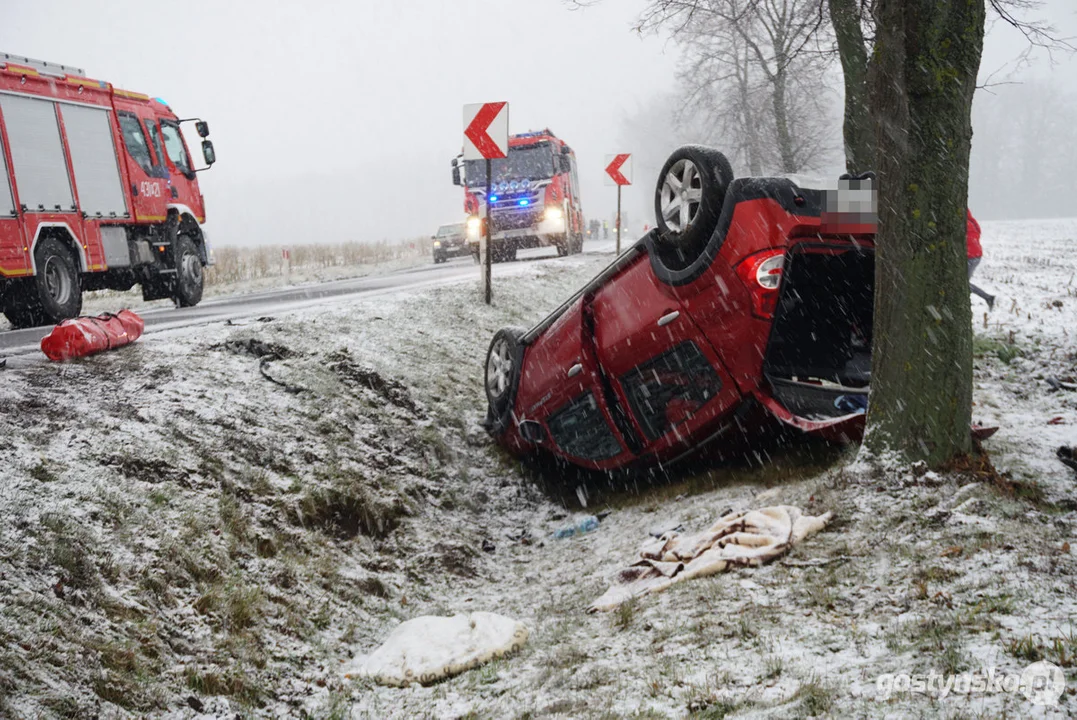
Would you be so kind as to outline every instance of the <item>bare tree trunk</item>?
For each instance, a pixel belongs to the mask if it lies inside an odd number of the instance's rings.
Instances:
[[[746,135],[746,157],[748,161],[750,175],[754,177],[762,176],[761,152],[757,122],[752,104],[749,51],[745,48],[742,66],[741,61],[741,52],[737,49],[735,60],[738,98],[741,109],[744,130]]]
[[[784,69],[780,69],[772,78],[772,99],[776,133],[782,173],[797,173],[799,169],[794,148],[794,142],[790,132],[788,114],[788,106],[786,100],[786,84],[787,76]]]
[[[875,168],[875,143],[870,113],[870,98],[867,73],[868,59],[858,6],[859,0],[828,0],[830,15],[844,76],[845,100],[843,132],[847,170],[851,173],[861,173]]]
[[[877,457],[894,450],[907,460],[925,460],[936,466],[971,451],[972,335],[966,256],[966,216],[971,127],[971,106],[981,57],[985,18],[984,0],[879,0],[877,8],[878,34],[871,69],[872,105],[876,124],[880,196],[876,278],[872,390],[865,444]]]

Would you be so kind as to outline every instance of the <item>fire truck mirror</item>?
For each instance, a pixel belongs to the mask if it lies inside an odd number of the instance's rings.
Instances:
[[[207,166],[211,166],[216,162],[215,153],[212,141],[204,140],[202,143],[202,148],[203,156]]]
[[[196,130],[199,136],[204,139],[209,136],[209,127],[207,122],[203,121],[197,121],[195,124]]]
[[[458,165],[456,160],[454,158],[452,166],[452,181],[454,186],[458,186],[462,185],[460,169]]]

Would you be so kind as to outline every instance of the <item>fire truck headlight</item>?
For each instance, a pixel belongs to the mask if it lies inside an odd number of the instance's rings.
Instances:
[[[552,206],[545,209],[544,216],[546,220],[561,220],[563,217],[563,213],[561,207]]]
[[[467,228],[469,233],[476,234],[481,230],[482,221],[479,217],[473,216],[468,219],[467,224]]]

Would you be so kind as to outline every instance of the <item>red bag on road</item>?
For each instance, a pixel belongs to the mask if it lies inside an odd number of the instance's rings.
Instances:
[[[85,356],[120,347],[132,343],[140,337],[144,329],[144,321],[140,316],[129,310],[124,310],[117,314],[105,314],[94,317],[82,317],[66,320],[57,325],[50,334],[41,340],[41,349],[50,360],[59,361]]]

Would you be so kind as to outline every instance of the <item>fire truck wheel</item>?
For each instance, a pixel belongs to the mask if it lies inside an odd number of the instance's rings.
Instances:
[[[563,257],[569,254],[571,250],[568,238],[565,237],[555,242],[555,245],[558,257]]]
[[[34,253],[37,270],[36,275],[11,290],[5,303],[4,313],[15,328],[58,323],[65,319],[77,317],[82,309],[82,297],[77,259],[69,248],[57,239],[46,237],[39,241]]]
[[[3,312],[14,329],[32,327],[38,324],[35,320],[27,299],[29,293],[32,289],[32,280],[17,280],[12,282],[4,297]]]
[[[659,240],[668,247],[675,248],[685,255],[693,257],[705,247],[717,224],[728,186],[734,178],[732,167],[723,154],[711,148],[689,145],[680,148],[673,152],[661,170],[655,193],[655,208]]]
[[[175,249],[176,265],[176,278],[174,292],[175,303],[180,307],[191,307],[197,305],[202,298],[204,285],[203,266],[194,242],[188,235],[178,235]]]

